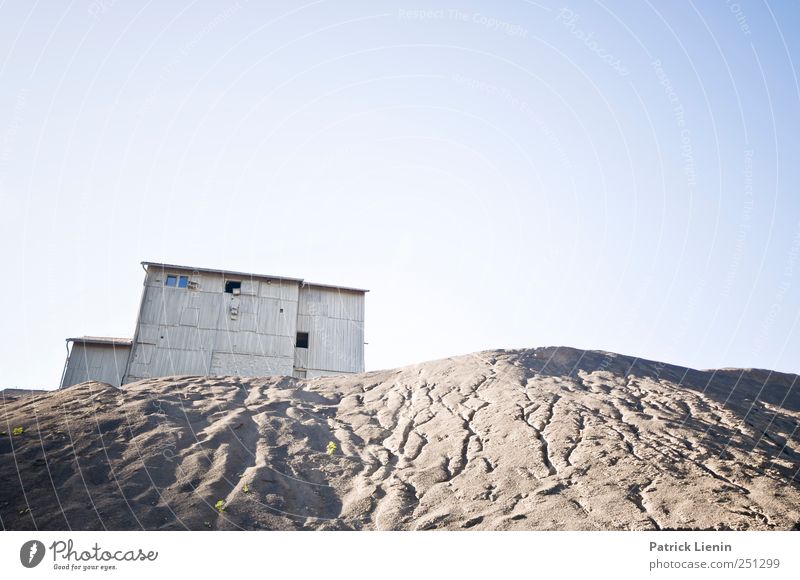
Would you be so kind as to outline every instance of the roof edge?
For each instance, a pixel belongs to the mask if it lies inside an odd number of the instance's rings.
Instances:
[[[67,338],[66,341],[76,343],[100,344],[124,346],[132,346],[132,339],[128,338],[110,337],[104,337],[84,336],[82,337],[75,337]]]
[[[370,290],[359,288],[337,285],[308,282],[301,278],[264,274],[251,273],[238,271],[171,264],[158,262],[142,261],[141,265],[148,268],[152,267],[159,268],[164,270],[171,269],[195,272],[203,272],[242,277],[295,282],[301,285],[335,289],[354,292],[366,293]]]
[[[354,292],[361,293],[367,293],[370,291],[367,289],[363,289],[359,288],[336,285],[332,285],[313,282],[305,281],[305,280],[300,283],[304,286],[317,287],[334,289],[338,290]]]

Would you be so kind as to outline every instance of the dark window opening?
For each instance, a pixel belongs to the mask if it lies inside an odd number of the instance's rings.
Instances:
[[[168,275],[166,279],[165,285],[169,287],[176,287],[177,285],[177,277],[174,275]]]
[[[308,348],[309,344],[309,333],[305,332],[297,332],[296,339],[296,348]]]
[[[188,276],[180,276],[178,280],[178,287],[181,288],[187,288],[188,286]]]
[[[234,293],[234,290],[240,290],[241,288],[241,281],[226,281],[225,286],[225,293]]]

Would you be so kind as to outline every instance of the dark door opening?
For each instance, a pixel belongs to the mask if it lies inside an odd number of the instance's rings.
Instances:
[[[296,348],[309,348],[309,334],[306,332],[297,332],[296,339]]]

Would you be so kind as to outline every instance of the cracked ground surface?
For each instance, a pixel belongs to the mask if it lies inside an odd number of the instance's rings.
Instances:
[[[489,351],[391,370],[310,380],[288,378],[180,377],[146,380],[118,389],[94,382],[35,396],[4,396],[0,413],[0,525],[5,529],[477,529],[594,530],[657,529],[798,529],[800,520],[800,398],[796,376],[757,370],[699,371],[608,353],[562,348]],[[333,455],[326,452],[330,441],[337,445]]]

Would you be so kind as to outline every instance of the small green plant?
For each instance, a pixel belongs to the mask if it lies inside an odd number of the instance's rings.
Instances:
[[[224,512],[225,508],[225,501],[223,500],[218,500],[214,506],[217,511],[221,513]]]
[[[13,428],[12,433],[13,436],[18,436],[23,434],[24,432],[24,428],[25,427],[19,426]]]
[[[250,489],[249,490],[249,486],[246,482],[243,487],[243,492],[245,493],[249,493]]]
[[[335,442],[329,442],[327,446],[327,454],[331,455],[335,454],[338,448]]]

